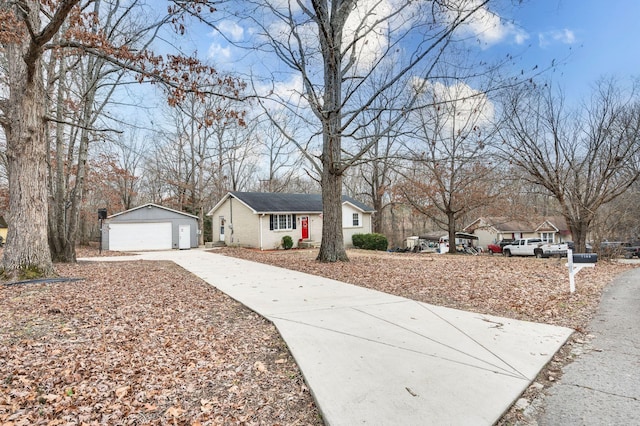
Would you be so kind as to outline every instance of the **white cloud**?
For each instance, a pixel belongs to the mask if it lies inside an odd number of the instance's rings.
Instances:
[[[513,42],[520,45],[525,43],[530,37],[528,33],[511,22],[505,20],[496,13],[485,7],[480,7],[461,27],[462,32],[473,35],[481,44],[481,48],[485,49],[496,44],[507,41]],[[478,0],[459,0],[458,7],[470,12],[478,6]],[[454,12],[450,12],[450,17],[455,18]]]
[[[226,20],[220,23],[218,27],[219,31],[226,37],[234,41],[238,41],[242,40],[244,33],[244,29],[235,22]]]
[[[550,31],[544,33],[540,33],[538,37],[539,41],[539,46],[544,48],[554,43],[569,44],[574,44],[576,41],[576,37],[574,32],[568,29],[564,29],[560,30],[556,30]]]
[[[365,0],[356,3],[356,7],[349,16],[345,25],[343,47],[344,49],[356,39],[365,34],[367,36],[357,41],[356,46],[357,63],[354,68],[354,72],[370,69],[381,56],[383,51],[387,48],[388,44],[387,33],[389,29],[389,22],[377,23],[376,21],[382,16],[388,16],[392,11],[389,1],[384,0],[380,1],[376,0]]]
[[[231,49],[228,47],[224,47],[217,43],[212,43],[209,47],[208,52],[208,56],[213,59],[219,62],[222,61],[228,61],[231,57]]]
[[[422,94],[423,102],[432,102],[441,106],[433,111],[452,130],[455,123],[466,123],[480,128],[492,124],[495,114],[495,108],[493,104],[487,97],[485,93],[474,89],[470,86],[461,82],[448,86],[439,82],[426,81],[415,77],[412,83],[414,90],[419,90]],[[446,118],[445,114],[452,114]]]

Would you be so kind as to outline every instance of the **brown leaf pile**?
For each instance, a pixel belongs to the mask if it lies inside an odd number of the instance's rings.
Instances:
[[[566,258],[539,259],[482,255],[478,256],[375,252],[358,250],[349,250],[350,261],[345,263],[321,263],[316,261],[317,250],[262,251],[236,248],[223,248],[215,252],[322,276],[432,304],[488,314],[570,327],[580,331],[585,329],[599,302],[602,290],[618,274],[633,266],[612,262],[598,262],[595,268],[585,268],[576,275],[576,293],[570,294]]]
[[[81,281],[0,286],[0,425],[57,424],[258,425],[321,425],[322,421],[299,370],[272,324],[170,262],[92,263],[56,266],[60,276],[85,278]],[[584,331],[599,302],[602,289],[619,273],[632,266],[600,261],[594,269],[584,269],[576,276],[577,292],[570,295],[565,259],[505,258],[501,256],[461,256],[349,251],[349,263],[323,264],[315,261],[317,250],[260,251],[226,248],[215,252],[315,274],[430,303],[483,313],[566,326]],[[548,375],[559,376],[561,366],[570,358],[569,351],[563,349],[537,380],[543,383]],[[513,424],[522,414],[512,408],[499,424]],[[79,250],[78,256],[97,256],[97,249]],[[528,389],[526,396],[535,397]]]
[[[58,265],[58,274],[68,277],[83,277],[83,281],[0,286],[0,425],[60,424],[151,424],[192,425],[323,424],[296,365],[272,324],[172,263],[140,262]]]

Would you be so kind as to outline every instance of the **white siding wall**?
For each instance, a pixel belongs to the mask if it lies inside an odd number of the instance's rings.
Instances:
[[[218,242],[220,226],[220,215],[225,217],[225,243],[230,246],[242,246],[258,248],[269,250],[280,248],[283,236],[288,235],[293,239],[294,247],[298,247],[298,240],[302,238],[301,217],[308,216],[309,241],[320,242],[322,237],[322,219],[319,214],[304,214],[296,213],[296,229],[286,230],[270,230],[270,214],[256,214],[237,199],[229,198],[212,214],[213,230],[213,240]],[[372,224],[370,213],[364,213],[345,203],[343,207],[343,227],[344,243],[346,247],[352,247],[352,235],[358,233],[370,233]],[[359,226],[353,226],[353,213],[359,213]]]
[[[281,247],[282,236],[288,235],[293,239],[294,247],[298,247],[298,240],[302,238],[301,218],[306,215],[309,219],[308,225],[309,233],[309,240],[318,242],[321,241],[322,233],[322,220],[318,214],[302,214],[296,213],[296,229],[288,230],[270,230],[270,215],[259,216],[262,224],[263,240],[262,248],[266,250],[276,249]],[[254,246],[259,248],[259,245]]]
[[[224,216],[225,222],[225,243],[230,246],[236,246],[259,247],[259,233],[257,217],[253,212],[237,199],[229,198],[212,214],[212,220],[215,227],[213,234],[214,241],[219,240],[220,222],[220,216]]]
[[[353,247],[352,238],[353,234],[365,234],[371,232],[371,214],[367,213],[364,213],[348,204],[343,204],[342,208],[343,220],[343,234],[345,247]],[[353,215],[358,213],[358,226],[353,226]]]

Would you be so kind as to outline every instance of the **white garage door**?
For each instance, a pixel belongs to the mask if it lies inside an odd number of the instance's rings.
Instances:
[[[120,251],[153,250],[172,249],[172,227],[170,222],[164,222],[162,223],[115,223],[109,224],[109,250]]]

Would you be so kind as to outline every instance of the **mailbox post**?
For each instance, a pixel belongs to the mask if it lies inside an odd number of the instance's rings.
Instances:
[[[568,248],[567,253],[567,257],[568,261],[567,264],[569,272],[570,293],[575,293],[575,276],[582,268],[587,267],[594,267],[597,260],[597,254],[589,253],[578,253],[574,254],[572,250]]]
[[[103,228],[103,222],[107,217],[107,209],[105,208],[99,208],[98,210],[99,228],[100,232],[99,247],[99,254],[103,253],[102,252],[102,248]]]

